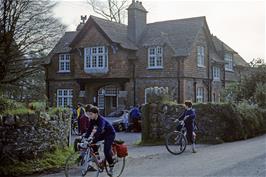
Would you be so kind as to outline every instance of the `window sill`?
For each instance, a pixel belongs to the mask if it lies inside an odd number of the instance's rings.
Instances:
[[[160,70],[164,68],[162,67],[148,67],[145,69],[150,70]]]
[[[225,69],[226,72],[234,72],[234,70],[230,69]]]
[[[198,68],[206,68],[206,66],[202,65],[197,65]]]
[[[69,71],[59,71],[56,73],[63,74],[67,74],[71,72]]]
[[[108,72],[108,68],[96,68],[90,69],[92,68],[87,69],[89,68],[84,68],[84,72],[90,74],[95,74],[99,73],[102,74],[103,72],[103,74]]]

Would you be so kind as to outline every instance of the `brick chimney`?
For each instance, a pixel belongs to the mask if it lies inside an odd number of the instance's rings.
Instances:
[[[146,20],[147,12],[145,8],[143,7],[142,2],[136,1],[135,3],[135,0],[132,0],[132,2],[131,4],[128,8],[128,27],[127,25],[128,38],[132,41],[136,43],[137,43],[140,37],[146,26]]]

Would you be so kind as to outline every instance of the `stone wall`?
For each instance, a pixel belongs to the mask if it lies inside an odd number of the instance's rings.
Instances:
[[[198,143],[205,143],[214,144],[218,143],[234,141],[239,140],[250,138],[266,133],[266,109],[261,109],[254,107],[250,107],[244,108],[240,106],[232,104],[210,104],[198,104],[193,106],[196,112],[196,124],[198,128],[196,131]],[[143,106],[142,111],[142,144],[156,144],[160,143],[163,144],[165,135],[171,131],[175,130],[176,126],[174,122],[184,110],[183,105],[174,105],[155,103],[151,103]]]
[[[144,144],[146,143],[163,142],[164,140],[165,135],[169,132],[175,129],[175,123],[173,122],[178,116],[182,110],[183,109],[181,105],[177,106],[176,105],[172,105],[160,104],[152,103],[150,104],[146,104],[142,109],[143,114],[142,119],[142,141]]]
[[[20,115],[0,115],[0,163],[12,163],[18,160],[34,159],[41,156],[45,152],[54,150],[57,147],[63,147],[67,146],[68,142],[69,129],[70,113],[66,111],[62,111],[57,110],[53,114],[49,115],[43,112],[39,113],[31,113]]]

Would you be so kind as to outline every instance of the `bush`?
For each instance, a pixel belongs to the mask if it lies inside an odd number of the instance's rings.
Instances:
[[[73,147],[70,147],[66,149],[61,149],[57,148],[55,151],[51,152],[46,152],[43,156],[42,158],[32,160],[20,161],[16,161],[14,164],[10,165],[4,165],[0,166],[0,176],[17,176],[33,174],[33,173],[45,171],[52,171],[61,169],[64,167],[66,158],[72,153],[73,153]]]
[[[1,98],[0,96],[0,114],[8,110],[21,109],[25,109],[25,104],[18,102],[16,102],[16,101],[4,98]]]
[[[259,135],[266,132],[266,113],[265,115],[266,110],[258,107],[254,105],[252,106],[245,102],[238,105],[230,103],[224,104],[200,104],[194,106],[197,111],[197,118],[196,120],[198,124],[199,129],[200,129],[198,138],[204,142],[227,142],[249,138]]]
[[[259,106],[263,108],[266,108],[266,83],[262,84],[264,83],[257,83],[256,87],[255,94],[256,101]]]

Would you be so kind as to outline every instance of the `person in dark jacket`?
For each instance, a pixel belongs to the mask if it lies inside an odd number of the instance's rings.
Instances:
[[[90,125],[85,136],[85,138],[89,138],[89,137],[93,139],[92,143],[95,143],[99,141],[104,140],[104,152],[105,156],[110,168],[109,171],[111,174],[114,166],[112,156],[112,152],[111,148],[115,138],[115,130],[113,126],[103,117],[100,115],[99,114],[99,110],[98,108],[94,106],[95,107],[91,107],[89,111],[87,112],[90,119]],[[95,150],[97,154],[97,149],[95,149]]]
[[[195,137],[196,135],[194,131],[195,130],[194,125],[195,118],[196,116],[195,112],[192,108],[192,102],[190,101],[185,101],[185,109],[186,109],[183,113],[178,119],[179,120],[183,120],[185,124],[185,126],[187,130],[187,134],[188,140],[192,145],[192,152],[195,153],[196,153],[195,144]]]
[[[132,128],[134,132],[136,132],[140,131],[141,127],[140,129],[139,121],[141,120],[141,114],[138,106],[136,106],[132,108],[129,114],[130,119],[133,124],[133,127]]]

